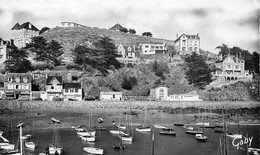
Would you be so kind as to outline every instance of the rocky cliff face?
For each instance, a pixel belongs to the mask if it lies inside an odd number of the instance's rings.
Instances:
[[[48,40],[55,40],[61,43],[63,47],[64,52],[64,56],[63,56],[65,60],[72,60],[71,53],[74,48],[78,45],[84,45],[91,46],[93,41],[101,37],[107,36],[114,40],[115,45],[122,44],[134,44],[147,42],[154,43],[165,43],[169,45],[173,45],[174,41],[163,39],[154,38],[148,37],[144,37],[137,35],[132,34],[128,34],[121,32],[112,30],[102,29],[94,27],[76,27],[70,28],[56,27],[45,33],[41,34],[44,37]]]

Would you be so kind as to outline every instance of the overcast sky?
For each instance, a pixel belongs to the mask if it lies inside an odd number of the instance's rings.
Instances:
[[[157,38],[163,38],[171,40],[176,40],[176,34],[199,34],[201,38],[201,48],[211,52],[216,53],[215,48],[223,43],[227,44],[230,47],[237,46],[250,51],[259,51],[258,29],[259,18],[258,13],[258,0],[0,0],[0,37],[4,39],[10,39],[10,35],[11,29],[17,22],[21,23],[29,21],[39,29],[45,26],[52,28],[58,26],[63,21],[70,21],[75,22],[92,27],[109,28],[118,23],[125,27],[135,29],[139,35],[146,31],[152,32],[153,36]]]

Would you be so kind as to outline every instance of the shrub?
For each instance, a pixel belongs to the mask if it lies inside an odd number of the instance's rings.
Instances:
[[[54,65],[52,64],[35,64],[37,65],[33,65],[33,69],[36,70],[47,70],[45,69],[53,70],[54,69]]]

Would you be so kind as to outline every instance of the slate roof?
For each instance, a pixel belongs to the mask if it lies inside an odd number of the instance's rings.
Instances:
[[[17,30],[24,29],[28,30],[39,31],[34,25],[29,22],[25,22],[27,23],[24,23],[21,25],[18,23],[17,22],[11,30]]]
[[[118,23],[114,25],[114,26],[109,29],[110,30],[121,30],[123,27]]]
[[[46,82],[47,86],[48,84],[51,85],[50,83],[55,77],[59,82],[61,85],[62,83],[62,76],[48,76]]]
[[[80,89],[81,88],[81,84],[79,83],[64,83],[63,86],[64,89],[69,88],[76,88]]]
[[[189,39],[195,38],[193,39],[197,38],[195,39],[200,39],[199,35],[198,34],[196,35],[189,35],[183,34],[179,36],[175,41],[176,43],[179,39],[180,41],[180,38],[184,35]]]

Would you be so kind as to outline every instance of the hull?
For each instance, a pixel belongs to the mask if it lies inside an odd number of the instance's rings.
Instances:
[[[84,128],[76,127],[75,130],[79,132],[84,131]]]
[[[82,136],[95,136],[96,131],[91,131],[93,132],[77,132],[77,135]]]
[[[29,134],[22,136],[22,140],[26,140],[32,137],[30,134]]]
[[[57,155],[55,154],[56,152],[60,155],[62,154],[63,150],[62,148],[54,147],[55,146],[50,146],[49,149],[49,154],[51,155],[55,155],[53,154]]]
[[[167,127],[157,124],[155,124],[154,127],[157,128],[161,129],[165,129]]]
[[[207,140],[207,136],[206,136],[202,134],[196,134],[195,137],[197,140],[202,141],[206,141]]]
[[[129,136],[122,136],[120,137],[122,141],[131,142],[133,141],[133,137]]]
[[[195,129],[191,126],[185,126],[185,125],[182,127],[188,130],[192,130]]]
[[[186,131],[187,134],[203,134],[203,131],[197,131],[189,130],[191,131]]]
[[[109,132],[112,134],[125,135],[129,135],[123,132],[124,131],[115,130],[110,130]]]
[[[125,130],[126,128],[126,126],[118,124],[119,125],[116,125],[117,128]]]
[[[1,145],[0,148],[6,150],[14,150],[15,146],[16,145],[12,144],[7,143],[6,145]]]
[[[184,124],[180,123],[175,123],[174,126],[184,126]]]
[[[134,130],[141,132],[150,132],[151,130],[151,128],[147,126],[142,126],[137,128]]]
[[[227,137],[239,139],[242,139],[242,134],[227,134]]]
[[[248,148],[248,153],[252,154],[253,155],[260,155],[260,149],[258,148]]]
[[[36,148],[36,144],[33,142],[25,142],[25,147],[29,149],[35,149]]]
[[[168,131],[170,132],[165,131],[161,131],[160,134],[164,135],[168,135],[175,136],[176,134],[176,132]]]
[[[96,141],[95,140],[95,137],[93,136],[82,136],[81,139],[85,141],[92,142]]]
[[[97,154],[102,155],[103,153],[103,149],[96,148],[92,147],[84,147],[83,150],[88,153],[95,154]]]
[[[162,130],[167,131],[173,131],[173,128],[162,128]]]

